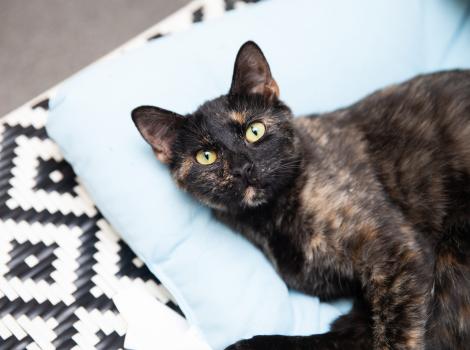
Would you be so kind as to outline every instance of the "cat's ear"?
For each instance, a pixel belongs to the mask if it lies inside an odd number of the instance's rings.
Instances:
[[[173,144],[176,138],[178,132],[185,119],[183,116],[157,107],[149,106],[141,106],[131,111],[132,119],[144,139],[151,145],[155,152],[158,159],[164,163],[169,163],[173,156],[172,152]]]
[[[231,87],[229,93],[230,95],[241,94],[239,95],[255,94],[259,94],[263,96],[269,101],[273,101],[279,97],[279,89],[277,84],[272,77],[269,65],[263,53],[256,43],[252,41],[247,41],[240,49],[236,58],[234,70]]]

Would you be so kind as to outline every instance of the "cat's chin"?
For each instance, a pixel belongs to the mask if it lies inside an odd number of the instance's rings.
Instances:
[[[241,199],[237,200],[234,197],[234,200],[230,202],[226,203],[217,203],[203,198],[199,198],[200,202],[212,209],[223,212],[236,211],[249,209],[253,209],[262,206],[268,202],[268,198],[266,194],[266,190],[252,186],[248,186],[241,194]]]
[[[262,189],[256,188],[253,186],[248,186],[244,191],[242,201],[242,207],[249,208],[255,208],[264,204],[267,202],[265,191]]]

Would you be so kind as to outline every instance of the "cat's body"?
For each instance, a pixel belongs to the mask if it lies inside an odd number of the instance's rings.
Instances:
[[[343,297],[353,297],[357,300],[353,311],[335,322],[330,333],[303,337],[261,336],[235,344],[232,349],[249,350],[278,349],[427,349],[470,349],[470,71],[452,71],[417,77],[411,81],[376,92],[352,106],[328,114],[291,119],[289,109],[277,99],[278,90],[263,57],[251,43],[239,52],[230,94],[206,103],[185,121],[180,118],[163,131],[149,121],[161,118],[144,107],[140,112],[147,124],[135,121],[144,136],[152,145],[162,160],[162,151],[178,184],[214,209],[215,215],[260,247],[289,286],[327,300]],[[235,136],[254,122],[263,122],[267,135],[251,144],[226,134],[220,137],[216,134],[232,128]],[[217,149],[217,160],[205,167],[189,160],[199,148]],[[181,131],[168,138],[168,129]],[[171,147],[157,140],[170,139]]]
[[[395,292],[400,299],[387,316],[393,320],[393,328],[405,338],[410,329],[400,323],[400,315],[407,307],[411,317],[421,314],[423,322],[428,319],[427,313],[432,312],[427,329],[428,349],[463,349],[470,346],[470,72],[448,72],[417,78],[410,82],[375,93],[352,107],[328,114],[294,119],[293,123],[302,143],[303,156],[299,175],[292,187],[284,191],[268,209],[261,207],[235,215],[222,211],[217,212],[226,222],[261,247],[289,286],[326,299],[355,295],[358,291],[358,281],[366,290],[371,281],[385,279],[396,268],[399,280]],[[391,286],[378,287],[370,297],[379,299],[395,288],[390,280]],[[410,343],[417,334],[413,332]],[[446,92],[441,94],[444,83]]]

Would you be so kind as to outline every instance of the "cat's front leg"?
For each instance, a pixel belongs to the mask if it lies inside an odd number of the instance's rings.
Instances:
[[[277,335],[269,336],[257,336],[250,339],[240,341],[230,346],[225,350],[334,350],[339,350],[343,349],[350,350],[371,350],[373,346],[373,341],[369,310],[361,303],[355,303],[354,308],[347,314],[340,317],[331,325],[331,331],[326,333],[308,336],[281,336]]]
[[[397,231],[396,227],[393,231],[383,230],[377,233],[377,237],[368,241],[355,251],[355,258],[358,265],[365,293],[365,297],[371,307],[374,344],[373,349],[380,350],[421,350],[425,348],[425,336],[432,282],[432,270],[433,264],[429,253],[426,253],[426,247],[419,245],[416,239],[417,236],[411,228],[403,225]]]
[[[336,332],[329,332],[327,333],[301,337],[272,335],[274,336],[257,336],[250,339],[240,341],[228,347],[224,350],[339,350],[343,349],[350,350],[372,350],[372,337],[358,339],[348,334],[343,334]]]
[[[293,337],[277,336],[256,336],[249,339],[242,340],[226,348],[225,350],[257,350],[270,349],[268,350],[294,349],[294,340],[286,338],[291,338]]]
[[[360,350],[423,350],[425,346],[425,335],[432,281],[432,262],[425,250],[416,241],[414,232],[402,225],[400,232],[381,230],[374,239],[362,240],[359,234],[354,236],[354,242],[349,242],[356,270],[360,276],[372,320],[367,317],[365,310],[344,316],[340,326],[327,333],[303,337],[269,336],[259,336],[238,342],[226,350],[330,350],[337,349]]]

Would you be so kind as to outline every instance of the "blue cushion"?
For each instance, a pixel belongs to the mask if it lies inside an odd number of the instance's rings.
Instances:
[[[341,311],[340,306],[320,303],[318,299],[288,290],[261,253],[245,240],[213,219],[208,209],[196,203],[176,188],[164,166],[158,163],[131,121],[130,111],[141,104],[152,104],[181,113],[190,112],[207,99],[223,94],[228,90],[236,52],[241,44],[248,39],[255,40],[265,52],[284,99],[297,114],[328,110],[346,105],[379,87],[408,78],[418,73],[444,68],[470,65],[469,14],[462,10],[463,3],[445,0],[391,1],[290,0],[266,2],[228,14],[223,19],[197,25],[190,31],[162,38],[116,58],[98,63],[84,70],[65,83],[54,100],[47,127],[49,134],[58,144],[104,215],[174,296],[190,322],[196,326],[215,349],[221,349],[236,340],[258,334],[304,334],[324,332]]]

